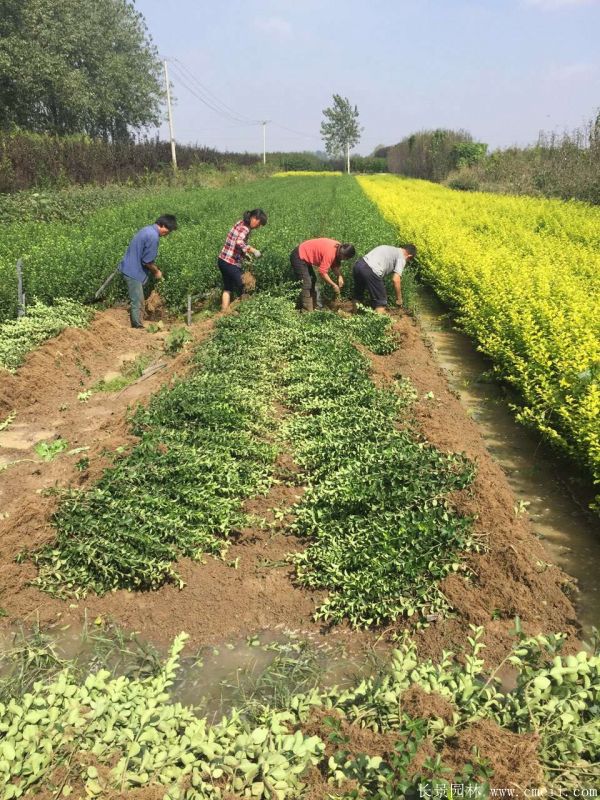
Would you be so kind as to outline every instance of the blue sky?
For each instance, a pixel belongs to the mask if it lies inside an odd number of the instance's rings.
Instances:
[[[267,150],[312,150],[322,148],[319,131],[323,108],[330,104],[333,92],[347,96],[359,109],[363,133],[357,152],[368,154],[377,144],[392,144],[416,130],[435,127],[465,128],[492,147],[532,143],[540,130],[560,132],[584,123],[600,106],[600,0],[272,0],[172,0],[136,0],[161,55],[175,60],[170,71],[176,97],[174,112],[176,138],[182,142],[203,144],[221,149],[257,151],[262,150],[262,126],[243,125],[208,108],[183,85],[199,90],[194,78],[244,119],[267,119]],[[167,126],[161,126],[161,134],[166,138]]]

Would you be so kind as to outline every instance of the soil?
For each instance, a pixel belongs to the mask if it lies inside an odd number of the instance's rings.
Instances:
[[[494,721],[480,720],[467,726],[448,739],[441,753],[442,762],[449,769],[448,778],[451,782],[463,774],[465,766],[473,763],[475,753],[494,770],[489,784],[495,789],[511,789],[515,797],[526,796],[524,790],[529,787],[543,785],[544,779],[537,752],[539,738],[537,734],[516,734],[499,727]],[[396,748],[399,738],[394,732],[378,733],[347,721],[335,710],[315,709],[302,729],[304,735],[318,735],[326,744],[324,759],[328,758],[341,749],[356,757],[362,754],[373,756],[378,755],[387,761]],[[401,697],[402,709],[414,718],[440,718],[451,724],[452,706],[441,696],[427,693],[418,687],[412,686]],[[327,797],[334,790],[318,769],[312,769],[307,776],[308,788],[307,797],[316,800]],[[424,739],[410,763],[409,772],[412,777],[423,773],[424,762],[436,756],[436,750],[431,739]],[[338,723],[335,732],[341,744],[331,743],[332,718]]]
[[[573,582],[557,567],[546,563],[547,556],[541,543],[535,536],[527,516],[518,512],[517,502],[504,473],[487,450],[476,422],[467,415],[457,396],[450,390],[446,374],[437,364],[427,341],[413,318],[397,312],[394,316],[394,328],[400,342],[399,348],[389,356],[370,355],[375,380],[384,384],[400,376],[408,378],[418,392],[418,399],[414,407],[415,427],[421,435],[444,452],[462,452],[477,465],[477,474],[471,487],[454,495],[451,501],[458,510],[475,518],[475,534],[488,550],[483,554],[470,554],[465,558],[470,575],[452,574],[440,587],[456,612],[456,617],[438,621],[415,637],[421,654],[438,657],[444,649],[461,650],[471,625],[485,625],[487,650],[482,655],[491,663],[498,663],[505,655],[510,645],[515,616],[519,616],[527,634],[562,631],[570,635],[573,648],[579,628],[574,607],[568,595],[575,591]]]
[[[435,718],[444,720],[446,724],[451,725],[453,720],[453,714],[455,710],[451,703],[440,695],[436,693],[428,693],[415,683],[407,689],[403,694],[401,699],[402,705],[402,710],[414,718],[431,719]]]
[[[512,789],[515,797],[527,796],[524,790],[532,786],[543,786],[544,777],[537,753],[539,738],[537,734],[516,734],[502,728],[491,720],[481,720],[460,731],[453,739],[449,740],[442,752],[442,760],[460,773],[466,764],[472,763],[475,748],[481,758],[487,760],[493,768],[493,774],[489,784],[496,789]]]
[[[71,603],[52,598],[28,584],[36,572],[31,562],[15,563],[15,556],[25,548],[35,548],[53,538],[50,518],[57,500],[41,492],[50,488],[91,483],[107,463],[105,453],[134,443],[125,423],[128,408],[147,399],[164,384],[187,371],[191,344],[175,358],[166,357],[162,348],[167,329],[155,335],[130,329],[124,307],[99,313],[88,330],[69,329],[33,352],[16,375],[3,374],[0,393],[0,419],[16,411],[14,422],[0,434],[0,465],[18,461],[0,474],[0,605],[7,613],[4,625],[16,620],[69,624],[99,617],[112,620],[159,645],[168,645],[180,630],[189,633],[191,648],[278,626],[338,640],[353,647],[371,647],[378,640],[387,640],[399,625],[377,632],[353,632],[341,626],[334,629],[312,622],[311,615],[322,594],[295,586],[286,556],[304,544],[284,532],[285,522],[277,527],[244,529],[234,538],[224,561],[207,556],[203,564],[184,559],[176,566],[186,586],[167,585],[155,592],[116,592]],[[487,451],[475,422],[465,414],[412,317],[395,315],[395,325],[401,344],[392,356],[372,356],[374,380],[385,382],[400,374],[411,379],[420,396],[415,406],[416,427],[426,438],[444,451],[464,451],[478,466],[474,487],[453,497],[460,510],[476,516],[476,532],[489,547],[485,554],[467,556],[470,578],[460,574],[447,579],[442,589],[455,610],[455,617],[435,622],[416,636],[422,654],[438,656],[443,649],[463,650],[470,623],[486,625],[487,658],[495,663],[507,653],[514,616],[518,613],[527,632],[577,631],[575,611],[564,590],[568,578],[555,567],[543,566],[544,554],[526,517],[515,513],[516,502],[504,474]],[[117,393],[98,393],[81,403],[76,396],[104,376],[117,374],[121,365],[143,354],[165,367]],[[273,520],[273,509],[289,506],[303,489],[281,482],[266,496],[247,502],[246,511]],[[74,454],[68,451],[45,463],[33,451],[33,442],[54,437],[65,438],[71,449],[90,448]],[[190,326],[194,343],[211,334],[214,318]],[[293,462],[285,454],[277,465],[284,479],[294,470]],[[75,466],[84,455],[90,459],[89,469],[80,471]]]
[[[273,510],[290,506],[302,493],[302,487],[294,484],[296,468],[289,454],[282,454],[277,463],[279,481],[266,496],[246,501],[245,510],[273,524],[246,528],[236,533],[224,561],[207,557],[204,564],[185,560],[176,565],[186,584],[182,590],[170,584],[153,593],[114,592],[102,597],[90,596],[78,602],[65,602],[45,595],[27,583],[36,575],[31,562],[15,563],[18,552],[52,540],[51,518],[57,498],[41,493],[48,488],[91,484],[109,461],[105,454],[134,443],[126,422],[129,407],[144,402],[163,385],[187,371],[193,345],[210,335],[215,317],[190,326],[193,339],[175,358],[165,356],[163,347],[169,324],[158,335],[130,329],[125,309],[117,308],[98,313],[88,330],[69,329],[31,354],[17,374],[0,374],[0,420],[15,411],[15,419],[0,435],[0,496],[0,605],[7,613],[2,626],[18,620],[48,624],[80,624],[84,617],[110,619],[159,645],[168,645],[179,631],[190,633],[190,647],[217,643],[228,638],[280,626],[363,651],[389,641],[400,625],[376,632],[354,632],[342,626],[332,629],[312,622],[311,614],[324,595],[296,587],[286,555],[303,547],[303,543],[285,532],[287,518],[277,521]],[[418,392],[413,425],[422,436],[444,451],[463,452],[478,465],[474,485],[451,499],[460,511],[474,516],[476,533],[487,546],[486,553],[467,555],[468,573],[449,576],[442,588],[455,611],[452,617],[441,619],[414,635],[422,655],[438,657],[445,648],[462,653],[471,624],[485,625],[488,663],[498,663],[507,653],[514,616],[518,614],[527,633],[566,631],[574,648],[578,629],[574,607],[567,595],[572,583],[559,569],[545,563],[544,552],[526,516],[515,512],[516,501],[504,474],[488,452],[475,422],[466,415],[414,319],[395,313],[394,325],[401,347],[391,356],[371,356],[373,379],[381,385],[401,375],[410,379]],[[521,789],[542,782],[534,735],[517,736],[485,720],[463,729],[444,746],[443,760],[458,773],[471,761],[474,748],[494,766],[493,787]],[[144,355],[158,370],[118,392],[93,394],[83,403],[76,396],[100,379],[117,376],[123,363]],[[350,751],[384,755],[394,747],[394,736],[365,730],[341,720]],[[413,687],[402,697],[403,708],[416,716],[452,719],[452,706],[444,699]],[[33,449],[36,442],[61,437],[69,442],[69,449],[50,462],[41,461]],[[310,771],[306,798],[326,798],[332,790],[318,770]],[[333,713],[315,712],[304,731],[329,737],[323,718]],[[428,740],[416,756],[415,768],[434,753]],[[150,800],[160,795],[158,786],[129,794]],[[76,466],[83,455],[89,458],[89,468],[80,471]],[[342,788],[351,792],[352,782]]]

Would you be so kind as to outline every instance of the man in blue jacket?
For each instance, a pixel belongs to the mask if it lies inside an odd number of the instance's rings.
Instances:
[[[144,328],[142,321],[144,305],[144,287],[151,273],[158,280],[162,279],[162,273],[155,263],[158,252],[160,238],[177,229],[177,224],[175,216],[167,214],[158,218],[154,224],[145,227],[138,231],[131,241],[119,267],[127,284],[128,292],[131,304],[130,313],[131,325],[135,328]]]

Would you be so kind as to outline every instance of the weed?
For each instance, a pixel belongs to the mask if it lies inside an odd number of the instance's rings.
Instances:
[[[0,423],[0,431],[5,430],[9,427],[16,417],[16,412],[12,411],[14,412],[9,413],[7,417]]]
[[[97,382],[90,387],[91,393],[102,392],[114,392],[119,391],[138,380],[150,363],[151,357],[146,355],[142,355],[137,357],[134,361],[124,363],[121,369],[121,375],[108,380],[103,379]]]
[[[192,337],[188,329],[184,327],[179,327],[173,329],[168,335],[165,341],[164,348],[166,353],[172,355],[178,352]]]
[[[68,442],[60,437],[55,439],[42,442],[40,442],[33,447],[37,455],[43,460],[48,462],[53,460],[58,455],[68,449]]]

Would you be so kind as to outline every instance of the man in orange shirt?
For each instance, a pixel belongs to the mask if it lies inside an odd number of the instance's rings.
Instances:
[[[313,311],[316,305],[316,292],[317,272],[319,278],[333,288],[337,296],[345,283],[340,272],[341,261],[353,258],[356,250],[352,244],[341,243],[336,240],[327,238],[319,238],[305,241],[298,246],[290,255],[290,261],[295,278],[302,284],[300,299],[301,307],[306,311]],[[328,275],[331,269],[337,280],[336,282]]]

